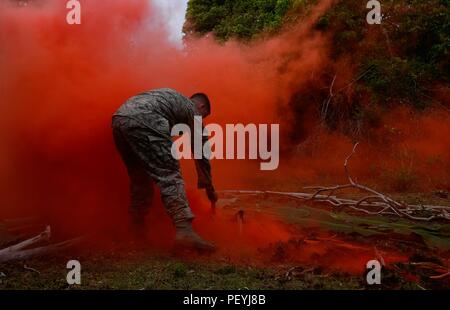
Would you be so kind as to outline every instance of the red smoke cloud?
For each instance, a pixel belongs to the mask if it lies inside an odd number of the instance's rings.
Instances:
[[[58,211],[72,217],[82,213],[84,218],[95,215],[100,223],[105,211],[109,214],[125,202],[124,193],[126,178],[110,138],[110,117],[120,104],[135,93],[158,87],[172,87],[188,95],[197,91],[206,91],[212,97],[214,114],[212,121],[219,123],[272,123],[278,120],[277,104],[285,102],[291,92],[293,75],[288,72],[295,71],[300,75],[319,68],[322,57],[322,41],[319,35],[306,37],[307,24],[301,25],[297,37],[299,50],[304,49],[294,67],[280,74],[278,69],[283,61],[283,55],[292,52],[291,44],[279,38],[266,42],[258,42],[253,46],[243,46],[235,42],[219,45],[210,38],[196,40],[184,51],[177,50],[166,41],[167,35],[150,3],[143,1],[117,1],[101,2],[87,1],[82,4],[82,25],[68,25],[65,20],[67,9],[58,1],[47,0],[24,8],[19,8],[6,1],[2,2],[0,34],[3,43],[1,47],[2,111],[2,148],[6,153],[2,159],[3,174],[1,179],[7,192],[3,197],[9,201],[1,212],[14,214],[45,210]],[[215,173],[218,184],[238,184],[244,172],[221,174],[236,162],[219,165]],[[255,171],[258,167],[250,165],[249,171]]]
[[[110,129],[110,116],[128,97],[143,91],[160,87],[172,87],[187,95],[200,91],[208,93],[213,101],[213,123],[272,123],[294,118],[279,113],[296,91],[314,78],[329,64],[327,38],[320,33],[309,31],[313,23],[333,1],[323,1],[313,10],[312,17],[273,39],[264,39],[245,45],[232,41],[221,46],[210,37],[189,40],[186,50],[180,51],[167,42],[167,34],[150,2],[138,0],[82,1],[82,25],[67,25],[64,1],[42,0],[35,5],[19,8],[6,1],[0,3],[0,75],[1,86],[0,155],[1,217],[37,215],[52,223],[52,227],[63,234],[90,234],[107,231],[112,238],[126,233],[127,196],[128,182],[125,170],[113,146]],[[342,160],[351,148],[351,142],[342,136],[323,133],[318,152],[300,154],[293,160],[283,160],[281,170],[272,174],[259,172],[259,163],[229,161],[213,162],[213,173],[218,188],[235,187],[254,187],[275,176],[282,180],[297,176],[305,183],[319,179],[336,180],[342,173]],[[427,175],[430,185],[448,188],[450,131],[447,118],[437,124],[433,115],[425,115],[417,123],[407,120],[406,112],[399,112],[399,118],[387,119],[386,124],[393,120],[404,137],[391,136],[395,142],[416,152],[418,176]],[[228,239],[236,237],[235,227],[209,221],[208,205],[196,190],[192,163],[183,163],[192,208],[199,216],[199,230],[212,236],[230,252],[235,245]],[[242,242],[259,246],[289,238],[289,229],[271,220],[261,219],[260,224],[250,224],[250,232]],[[160,236],[170,232],[169,222],[156,196],[152,230],[162,230]],[[355,158],[355,168],[358,172],[365,171],[367,160],[386,152],[367,147],[361,149],[362,156]],[[434,158],[439,165],[430,170],[423,159]],[[420,136],[409,135],[417,130],[412,124],[422,124]],[[389,129],[379,129],[383,137],[389,138]],[[430,148],[430,140],[444,142]],[[293,125],[281,123],[282,132]],[[369,181],[380,180],[381,176],[369,176]],[[268,228],[273,233],[259,238]],[[285,147],[289,141],[282,136],[281,143]],[[447,171],[436,167],[448,167]]]

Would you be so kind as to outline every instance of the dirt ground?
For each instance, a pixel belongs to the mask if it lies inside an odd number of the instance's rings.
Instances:
[[[97,249],[93,246],[80,249],[71,249],[56,254],[0,264],[0,289],[253,289],[418,289],[450,289],[450,276],[444,274],[448,272],[450,257],[450,225],[445,222],[418,223],[403,219],[383,216],[364,216],[347,212],[335,212],[328,207],[281,197],[249,197],[235,199],[223,199],[218,210],[227,226],[213,225],[219,230],[227,230],[226,235],[216,235],[203,228],[203,233],[217,241],[219,252],[209,256],[192,253],[175,253],[168,247],[157,247],[118,243],[107,249]],[[375,258],[383,263],[381,285],[367,285],[365,262]],[[79,260],[82,266],[82,285],[67,285],[66,277],[68,270],[65,265],[70,258]],[[269,236],[264,242],[258,239],[262,231]],[[242,242],[230,243],[231,238],[241,238]],[[417,196],[407,199],[417,200]],[[4,245],[8,243],[4,238]]]

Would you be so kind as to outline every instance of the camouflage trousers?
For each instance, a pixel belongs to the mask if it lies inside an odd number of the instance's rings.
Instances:
[[[153,196],[155,183],[160,188],[161,196],[165,209],[171,217],[174,223],[192,220],[194,217],[189,206],[182,177],[178,160],[172,157],[171,152],[172,141],[169,136],[163,136],[158,132],[141,125],[131,118],[121,117],[113,117],[112,125],[114,141],[123,161],[126,166],[130,182],[130,212],[135,216],[142,216],[142,219],[148,212]]]

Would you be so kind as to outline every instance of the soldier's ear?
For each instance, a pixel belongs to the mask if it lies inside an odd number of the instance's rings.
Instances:
[[[200,111],[202,115],[204,114],[206,109],[205,110],[205,106],[204,102],[203,102],[199,100],[197,101],[196,102],[196,106],[199,111]]]
[[[203,105],[202,109],[204,117],[206,117],[210,115],[210,113],[211,115],[210,110],[207,104],[205,103],[203,103]]]

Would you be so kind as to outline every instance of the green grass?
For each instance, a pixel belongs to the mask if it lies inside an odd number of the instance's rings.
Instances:
[[[114,253],[91,256],[82,256],[78,258],[82,266],[82,284],[71,286],[67,284],[65,264],[71,258],[63,256],[43,259],[36,259],[0,265],[0,270],[5,276],[0,277],[0,289],[122,289],[129,290],[180,289],[191,290],[198,289],[202,290],[219,289],[355,289],[363,287],[362,279],[344,274],[326,275],[312,271],[300,277],[285,279],[285,273],[292,266],[282,266],[266,268],[259,268],[246,265],[233,265],[212,261],[207,263],[203,262],[187,261],[177,258],[151,255],[144,252],[135,251],[119,257]],[[39,272],[24,269],[24,265],[35,269]]]
[[[156,252],[151,249],[131,249],[119,244],[114,251],[97,250],[93,248],[80,252],[62,253],[58,255],[0,264],[0,289],[124,289],[128,290],[181,289],[190,290],[231,289],[235,290],[246,289],[419,289],[448,288],[450,279],[433,280],[428,277],[434,274],[426,270],[420,270],[406,263],[398,263],[383,271],[383,279],[382,286],[371,287],[365,284],[364,274],[356,275],[326,268],[327,257],[321,256],[316,260],[304,263],[286,258],[277,258],[278,249],[289,251],[290,247],[305,238],[304,232],[312,238],[319,226],[321,231],[337,236],[339,240],[354,242],[369,249],[373,247],[393,249],[409,254],[412,262],[434,262],[444,266],[450,250],[449,225],[441,222],[423,223],[413,223],[407,220],[376,216],[363,216],[344,212],[334,213],[323,207],[307,205],[296,200],[277,197],[267,197],[256,205],[254,201],[246,199],[239,200],[227,206],[221,206],[223,212],[233,214],[237,210],[243,208],[247,218],[252,219],[252,212],[261,213],[278,218],[294,229],[302,229],[303,233],[299,232],[298,238],[261,249],[268,259],[256,264],[249,260],[232,260],[219,256],[204,257],[200,256],[193,257],[162,251]],[[66,281],[66,262],[73,259],[79,260],[82,268],[82,285],[69,286]],[[429,201],[426,195],[394,195],[394,198],[410,202]],[[323,255],[331,255],[338,253],[332,250]],[[294,267],[296,272],[291,274],[287,272]],[[418,281],[409,280],[412,274]]]
[[[65,263],[74,257],[60,255],[41,259],[37,258],[5,264],[0,264],[0,289],[5,290],[25,289],[44,290],[63,290],[70,289],[93,290],[164,290],[168,289],[181,290],[228,290],[278,290],[318,290],[329,289],[333,290],[390,289],[439,289],[448,288],[448,281],[442,280],[431,280],[427,278],[428,274],[421,273],[418,277],[419,283],[405,279],[405,272],[411,272],[411,267],[399,263],[395,269],[383,270],[383,281],[381,286],[368,286],[365,282],[364,275],[356,276],[338,272],[334,273],[324,272],[319,268],[311,269],[305,266],[280,265],[262,268],[249,265],[236,265],[214,261],[204,261],[186,260],[169,256],[156,256],[145,251],[133,251],[125,254],[109,253],[81,256],[77,257],[82,266],[81,275],[81,285],[67,285]],[[293,267],[297,267],[297,273],[286,274]]]

